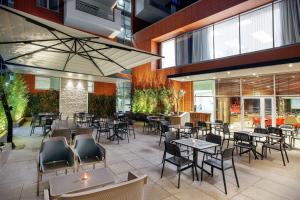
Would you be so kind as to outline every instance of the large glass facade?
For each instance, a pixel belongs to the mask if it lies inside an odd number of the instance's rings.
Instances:
[[[300,72],[296,73],[291,73],[272,75],[257,76],[255,75],[248,77],[232,78],[212,80],[196,81],[194,83],[194,107],[196,112],[211,113],[214,117],[214,118],[230,124],[233,129],[238,130],[244,129],[253,130],[254,127],[258,127],[279,126],[283,124],[291,124],[300,128]]]
[[[164,53],[164,57],[161,67],[163,68],[181,65],[191,63],[195,63],[207,60],[222,58],[246,53],[300,43],[300,7],[298,1],[290,0],[279,0],[231,18],[191,32],[186,33],[166,42],[162,42],[161,46],[165,46]],[[172,41],[174,44],[170,44]],[[172,63],[167,65],[166,63]]]

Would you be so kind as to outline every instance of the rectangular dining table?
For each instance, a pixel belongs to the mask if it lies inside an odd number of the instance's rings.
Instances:
[[[205,140],[196,139],[192,138],[189,138],[185,139],[181,139],[172,141],[177,144],[192,148],[193,150],[193,161],[195,165],[196,166],[204,171],[209,174],[210,174],[209,172],[204,169],[202,169],[202,167],[198,165],[198,151],[210,148],[214,148],[220,145],[218,145],[218,144],[205,141]],[[198,174],[197,173],[197,169],[196,172],[197,180],[199,180]]]
[[[111,184],[115,183],[115,180],[112,174],[108,169],[104,168],[98,168],[87,172],[88,178],[89,179],[83,180],[81,178],[84,172],[70,174],[53,177],[49,179],[49,184],[50,190],[49,188],[50,195],[52,198],[56,198],[62,195],[62,194],[66,194],[83,191],[85,190],[92,189],[98,187],[102,187]]]
[[[238,131],[239,133],[243,133],[249,135],[251,137],[252,145],[254,142],[254,138],[264,138],[269,136],[266,134],[253,132],[247,131]],[[256,151],[254,152],[262,157],[262,154],[260,152]],[[239,153],[242,154],[249,152],[251,150],[246,150],[246,151]],[[257,159],[259,158],[255,155],[256,156],[255,159]]]

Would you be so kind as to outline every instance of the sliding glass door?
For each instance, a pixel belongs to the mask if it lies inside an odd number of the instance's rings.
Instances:
[[[275,102],[273,97],[243,97],[242,100],[242,129],[247,130],[252,130],[256,127],[260,127],[265,128],[269,126],[275,126],[276,124],[275,120],[276,116],[275,111]]]

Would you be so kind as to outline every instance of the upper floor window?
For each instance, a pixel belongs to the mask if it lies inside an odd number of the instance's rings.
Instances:
[[[59,78],[51,77],[35,76],[35,89],[40,90],[48,90],[52,89],[55,90],[59,90],[60,88],[60,80]]]
[[[161,59],[161,68],[166,68],[171,67],[176,65],[175,54],[175,38],[171,39],[161,43],[161,54],[164,58]]]
[[[11,7],[14,7],[14,0],[0,0],[0,4]]]
[[[58,12],[59,10],[59,0],[37,0],[37,6],[41,7],[54,11]]]

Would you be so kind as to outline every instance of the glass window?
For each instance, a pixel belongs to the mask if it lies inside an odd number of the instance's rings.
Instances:
[[[192,61],[193,63],[201,61],[213,59],[213,26],[208,27],[192,32]]]
[[[241,53],[253,52],[254,51],[271,48],[273,47],[272,21],[272,5],[268,5],[268,6],[261,8],[258,9],[245,14],[240,15],[240,23],[241,29],[240,27],[241,35]]]
[[[274,93],[274,84],[273,76],[271,75],[269,76],[258,76],[248,77],[242,78],[242,92],[244,96],[254,96],[273,95]]]
[[[219,96],[240,96],[240,79],[236,78],[237,79],[220,79],[216,80],[216,95]]]
[[[35,81],[35,89],[48,90],[51,88],[51,79],[48,77],[42,77],[36,76]]]
[[[211,114],[211,120],[214,120],[215,118],[215,103],[214,99],[215,93],[215,81],[213,80],[205,80],[203,81],[197,81],[193,82],[194,94],[195,98],[194,99],[194,104],[195,110],[196,112],[209,113]]]
[[[219,23],[214,25],[214,34],[215,54],[215,58],[219,58],[234,55],[239,54],[239,21],[238,17],[235,17],[228,20]]]
[[[164,58],[161,59],[161,68],[165,68],[175,66],[175,39],[171,39],[161,43],[161,54]]]
[[[94,93],[94,82],[92,81],[88,81],[88,93]]]
[[[276,95],[300,95],[300,73],[292,73],[290,74],[275,75],[276,91]]]
[[[184,34],[176,38],[176,65],[182,65],[186,64],[191,63],[192,47],[192,35],[189,33],[185,34]]]
[[[46,77],[36,76],[35,79],[35,89],[42,90],[49,90],[51,89],[56,90],[60,90],[60,78],[52,77]]]
[[[59,0],[49,0],[49,9],[51,10],[58,11],[59,5]]]
[[[278,1],[274,3],[274,27],[275,47],[277,47],[292,44],[299,43],[300,41],[300,28],[299,23],[300,25],[300,8],[299,1],[291,0],[281,0],[283,1]]]
[[[40,7],[42,7],[50,10],[57,11],[59,10],[59,0],[37,0],[37,5]]]

